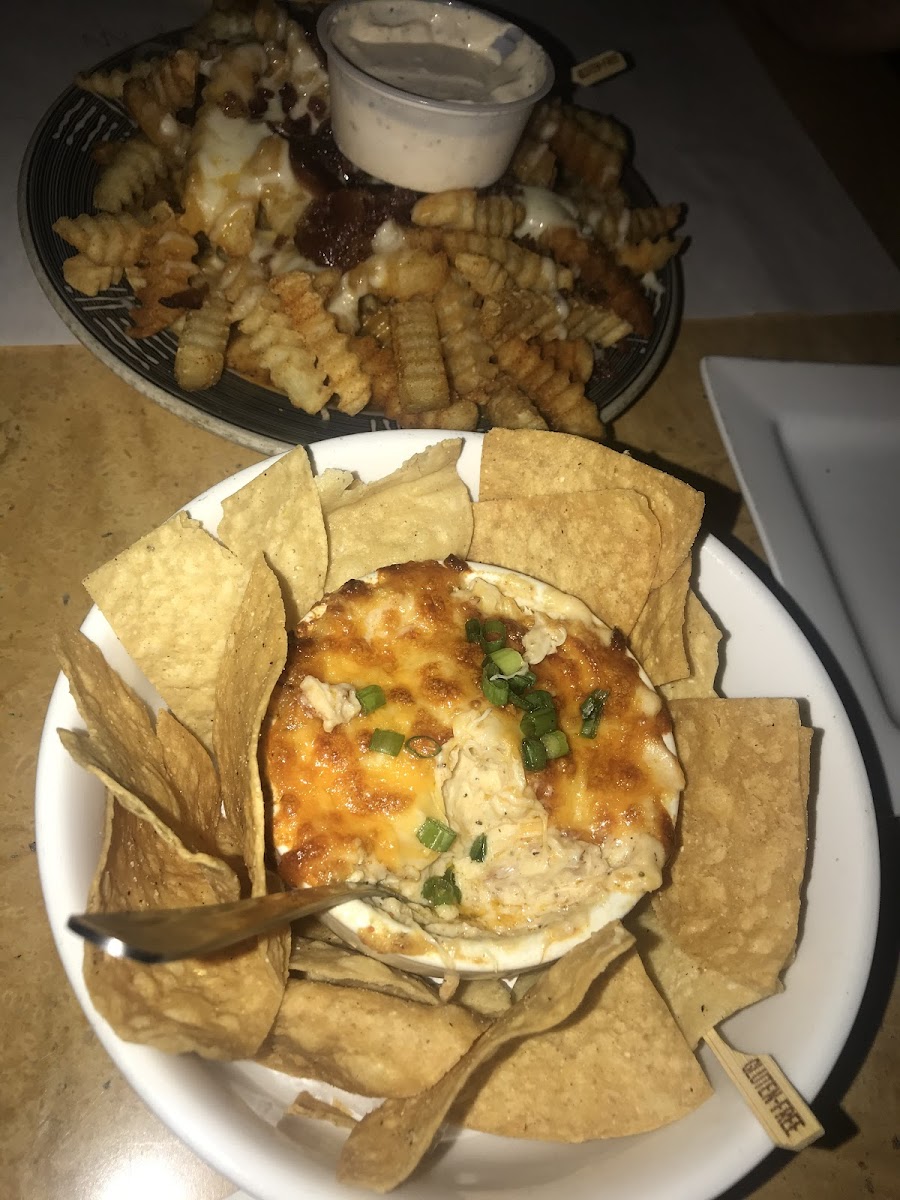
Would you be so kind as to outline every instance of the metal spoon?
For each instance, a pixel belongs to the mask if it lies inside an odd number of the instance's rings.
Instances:
[[[170,909],[75,914],[69,918],[67,927],[113,956],[129,958],[146,963],[160,963],[213,952],[283,926],[298,918],[333,907],[352,899],[379,896],[404,900],[403,896],[376,885],[342,883],[301,889],[215,905]]]

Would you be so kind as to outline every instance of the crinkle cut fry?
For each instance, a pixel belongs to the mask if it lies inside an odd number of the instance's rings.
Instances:
[[[398,391],[399,383],[395,361],[390,346],[379,342],[374,336],[364,334],[351,338],[351,345],[370,383],[372,402],[388,418],[397,419],[400,414]]]
[[[683,244],[684,239],[680,237],[663,237],[657,240],[646,238],[638,242],[621,245],[615,252],[616,260],[635,274],[641,276],[647,273],[660,270],[672,258],[677,255]]]
[[[165,205],[159,205],[151,214],[154,218],[154,224],[148,232],[140,267],[141,282],[134,286],[137,303],[131,310],[132,326],[130,334],[135,337],[150,336],[171,325],[186,309],[178,301],[179,295],[188,290],[199,269],[194,260],[198,252],[197,241],[181,227],[179,218]]]
[[[521,287],[545,291],[571,291],[574,281],[573,273],[569,266],[556,262],[553,257],[536,253],[507,238],[494,237],[461,230],[415,228],[407,232],[407,241],[412,245],[433,250],[443,248],[452,260],[463,253],[486,256],[504,267],[513,281]]]
[[[401,411],[408,413],[415,413],[448,407],[450,400],[449,388],[441,351],[439,329],[433,304],[423,297],[414,297],[408,300],[397,301],[391,308],[391,340],[399,377],[399,399]]]
[[[352,347],[348,336],[338,331],[333,317],[325,308],[313,285],[312,275],[298,270],[275,278],[270,285],[281,301],[282,309],[294,330],[302,336],[311,352],[315,355],[318,368],[324,372],[329,387],[338,397],[337,410],[351,415],[360,412],[370,400],[371,386]]]
[[[628,322],[640,337],[649,337],[653,329],[653,317],[650,302],[632,273],[617,263],[607,249],[597,242],[590,243],[573,229],[560,227],[543,232],[540,243],[547,246],[556,258],[579,270],[579,286],[591,296],[608,297],[609,306],[621,317]]]
[[[177,163],[183,160],[190,137],[189,129],[175,118],[178,112],[193,105],[200,62],[199,52],[182,47],[156,62],[150,71],[131,78],[123,85],[123,102],[144,135]]]
[[[509,237],[525,217],[525,207],[521,202],[507,195],[502,194],[479,196],[475,189],[454,189],[424,196],[413,206],[411,217],[414,225],[433,227],[442,227],[475,232],[490,236]]]
[[[479,419],[479,408],[472,400],[460,398],[452,401],[447,407],[426,412],[413,413],[400,413],[397,418],[399,428],[422,428],[465,431],[475,430]]]
[[[546,143],[526,134],[520,141],[513,156],[510,166],[510,171],[519,183],[525,186],[535,186],[551,188],[555,180],[557,171],[557,158]]]
[[[123,268],[104,264],[97,264],[83,254],[77,253],[63,260],[62,268],[65,282],[76,291],[85,296],[93,297],[120,282],[123,274]]]
[[[542,348],[542,354],[553,361],[559,370],[563,371],[582,383],[587,384],[593,373],[595,365],[594,353],[589,340],[583,337],[574,337],[570,335],[568,338],[549,341]]]
[[[518,336],[526,340],[536,337],[551,340],[564,335],[563,316],[566,306],[561,310],[557,303],[557,298],[548,293],[518,288],[507,288],[501,293],[485,297],[480,312],[479,324],[484,337],[490,341]]]
[[[500,263],[486,255],[467,252],[463,252],[453,256],[453,265],[479,295],[487,297],[501,292],[510,285],[509,272]]]
[[[564,321],[569,338],[582,338],[591,343],[607,348],[615,344],[633,331],[631,325],[610,308],[588,303],[573,297]]]
[[[117,213],[140,202],[150,189],[165,179],[169,172],[169,165],[163,152],[141,135],[136,135],[123,143],[109,164],[102,169],[93,193],[94,208],[102,212]]]
[[[109,72],[99,71],[88,73],[79,72],[75,77],[74,84],[86,92],[114,100],[122,100],[125,83],[134,78],[141,78],[149,74],[159,60],[158,56],[135,63],[129,68],[118,68]]]
[[[491,425],[504,428],[519,429],[547,430],[547,424],[527,394],[504,372],[498,371],[497,375],[471,396],[482,409]]]
[[[324,381],[323,372],[317,368],[315,359],[300,334],[295,331],[281,308],[279,297],[266,287],[261,288],[250,285],[242,297],[240,311],[236,303],[233,312],[241,311],[240,324],[241,332],[249,336],[249,350],[257,359],[261,367],[268,371],[275,387],[284,392],[294,406],[310,414],[320,412],[332,394]]]
[[[434,300],[446,370],[457,396],[466,397],[497,374],[496,365],[491,361],[492,350],[479,329],[479,317],[472,289],[460,278],[451,276]]]
[[[497,346],[497,363],[530,397],[552,430],[575,434],[599,440],[604,437],[604,430],[595,405],[584,395],[584,386],[556,368],[552,360],[544,359],[537,347],[519,338],[511,338]]]
[[[74,218],[62,217],[55,221],[52,227],[55,233],[95,264],[123,268],[139,261],[148,232],[146,223],[127,213],[115,214],[102,212],[95,216],[82,214]]]
[[[593,187],[600,191],[618,184],[624,160],[623,151],[600,139],[593,130],[588,129],[569,111],[561,109],[555,131],[549,139],[549,145],[564,167]]]
[[[433,297],[445,283],[449,273],[449,265],[446,255],[417,247],[409,248],[404,246],[397,250],[374,254],[349,270],[346,275],[347,286],[357,295],[371,294],[382,299],[408,300],[414,297]]]
[[[214,386],[220,379],[225,366],[225,354],[231,326],[230,306],[222,293],[214,292],[206,297],[200,308],[187,313],[178,341],[175,358],[175,374],[177,382],[188,391],[202,390]]]

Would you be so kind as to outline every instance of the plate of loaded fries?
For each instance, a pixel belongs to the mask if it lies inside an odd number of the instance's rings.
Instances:
[[[48,110],[33,136],[19,178],[20,223],[29,260],[49,300],[77,338],[138,391],[192,422],[265,453],[344,434],[387,428],[546,428],[594,438],[644,391],[664,362],[678,331],[682,300],[683,204],[659,204],[635,168],[632,136],[620,121],[563,100],[543,49],[515,26],[463,5],[451,11],[505,29],[491,44],[518,48],[494,65],[502,85],[460,100],[394,69],[408,58],[410,29],[429,28],[428,52],[447,55],[446,5],[413,0],[360,24],[350,4],[300,8],[261,0],[255,5],[215,5],[196,25],[130,48],[79,74]],[[365,104],[347,83],[377,88],[380,103],[397,101],[432,135],[442,122],[465,118],[492,157],[473,185],[458,172],[466,157],[447,147],[444,172],[409,178],[395,164],[424,163],[425,155],[406,149],[408,128],[378,126],[376,138],[358,134],[352,104]],[[519,127],[505,149],[486,138],[510,109]],[[526,42],[534,52],[516,77],[512,64]],[[349,6],[355,23],[345,37],[341,20]],[[374,160],[359,147],[378,145]]]

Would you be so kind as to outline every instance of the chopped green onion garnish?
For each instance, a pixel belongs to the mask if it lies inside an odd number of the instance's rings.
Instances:
[[[532,688],[536,681],[536,676],[534,672],[527,670],[521,673],[518,673],[510,677],[508,682],[511,690],[520,695]]]
[[[487,841],[486,834],[480,834],[473,842],[470,848],[469,855],[470,859],[475,862],[484,862],[486,857]]]
[[[508,647],[491,652],[489,657],[498,667],[503,675],[508,677],[514,675],[526,665],[520,652]]]
[[[441,743],[434,737],[424,734],[410,736],[406,741],[405,747],[408,752],[417,758],[434,758],[441,752]]]
[[[558,729],[543,734],[540,739],[549,760],[556,759],[569,753],[570,749],[568,741],[564,732]]]
[[[385,753],[392,756],[398,755],[404,744],[405,739],[403,734],[392,730],[376,729],[372,733],[369,745],[369,750]]]
[[[456,832],[434,818],[428,817],[416,831],[416,837],[426,848],[441,853],[449,849],[457,838]]]
[[[580,731],[580,736],[586,738],[594,738],[597,733],[604,706],[609,695],[608,691],[601,689],[596,689],[587,696],[580,706],[580,711],[583,719]]]
[[[383,689],[378,685],[373,684],[365,686],[356,690],[356,696],[364,713],[369,713],[386,704],[386,698]]]
[[[465,624],[465,634],[467,642],[474,643],[480,643],[482,639],[482,622],[477,618],[469,618]]]
[[[536,737],[527,737],[522,740],[521,748],[523,763],[526,770],[542,770],[547,764],[547,751],[541,740]]]
[[[556,729],[558,724],[556,710],[552,709],[542,709],[532,712],[527,712],[523,717],[520,723],[521,732],[526,737],[539,737]]]
[[[481,641],[484,651],[488,653],[501,649],[507,644],[507,630],[503,621],[498,619],[489,619],[483,623]]]
[[[528,710],[533,712],[545,709],[554,709],[554,700],[552,695],[548,691],[542,690],[535,690],[524,694],[523,699]]]
[[[451,866],[443,876],[433,876],[426,879],[422,887],[422,895],[426,902],[434,906],[459,904],[461,900],[461,892],[456,883],[452,867]]]
[[[491,678],[485,670],[482,675],[481,684],[483,693],[491,704],[500,707],[506,706],[509,699],[509,686],[507,681],[501,677]]]
[[[582,703],[580,707],[580,714],[585,718],[600,717],[609,695],[608,690],[600,689],[596,689],[589,694]]]

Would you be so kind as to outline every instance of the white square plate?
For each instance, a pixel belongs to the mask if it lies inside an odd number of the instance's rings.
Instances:
[[[895,812],[900,812],[900,528],[900,367],[791,363],[714,356],[701,362],[702,379],[724,440],[774,572],[825,640],[854,693],[877,745]]]

